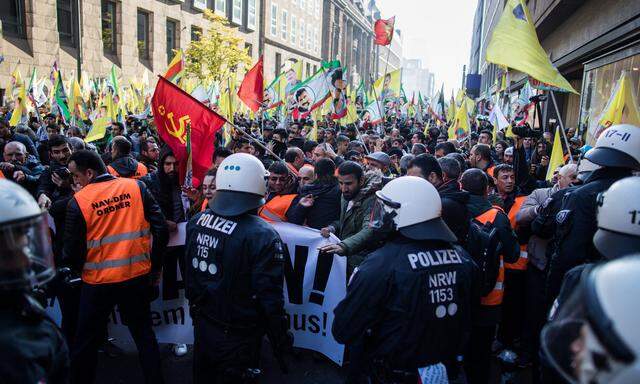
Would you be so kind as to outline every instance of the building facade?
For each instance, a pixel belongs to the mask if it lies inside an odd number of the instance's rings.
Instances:
[[[5,61],[0,66],[0,86],[7,86],[10,82],[10,74],[17,67],[24,75],[35,67],[40,75],[48,74],[53,63],[57,62],[64,76],[80,70],[92,77],[105,77],[115,63],[124,78],[139,78],[146,70],[152,83],[156,74],[164,72],[176,49],[185,49],[190,41],[206,30],[207,24],[202,11],[208,7],[227,17],[245,40],[245,46],[256,61],[257,57],[259,0],[183,0],[169,1],[147,0],[127,1],[101,0],[9,0],[7,6],[0,9],[3,33],[0,39],[0,51]]]
[[[377,62],[374,45],[373,23],[376,13],[375,2],[371,1],[366,6],[361,0],[324,0],[324,13],[322,23],[322,33],[324,44],[322,48],[322,60],[340,60],[342,64],[347,70],[349,85],[356,86],[363,80],[368,84],[370,75],[375,75]]]
[[[578,1],[532,0],[527,3],[541,44],[557,68],[580,94],[556,93],[560,115],[567,127],[578,127],[589,143],[593,142],[592,134],[600,114],[604,108],[616,82],[624,70],[629,74],[636,93],[640,93],[640,2],[636,0],[590,0]],[[486,46],[504,7],[505,0],[479,0],[474,25],[475,31],[472,43],[469,68],[482,76],[481,97],[487,97],[496,91],[494,82],[499,73],[499,69],[485,61]],[[558,118],[552,105],[546,103],[542,113],[544,122],[552,122]],[[523,74],[512,73],[510,88],[515,90],[527,80]]]
[[[262,10],[261,17],[262,21],[259,40],[260,47],[259,52],[264,56],[264,76],[267,81],[271,81],[280,73],[294,63],[302,62],[302,77],[305,78],[311,75],[320,68],[321,58],[322,36],[321,32],[323,9],[323,0],[261,0]]]
[[[407,97],[411,98],[413,93],[417,99],[419,92],[423,98],[431,98],[433,95],[435,87],[435,75],[427,69],[423,67],[421,59],[404,59],[402,65],[402,72],[403,86]]]

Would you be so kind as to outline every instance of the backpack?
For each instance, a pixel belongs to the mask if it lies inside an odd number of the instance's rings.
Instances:
[[[467,241],[467,249],[470,255],[480,270],[480,280],[481,296],[485,296],[491,292],[495,286],[498,277],[500,266],[500,253],[502,248],[502,244],[494,224],[489,222],[483,223],[473,218],[470,223]],[[499,209],[494,207],[493,209]]]

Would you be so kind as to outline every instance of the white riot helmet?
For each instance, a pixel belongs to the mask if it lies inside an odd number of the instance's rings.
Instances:
[[[640,315],[640,253],[601,264],[584,273],[578,286],[561,308],[556,318],[543,329],[541,336],[542,350],[552,367],[571,383],[584,383],[631,384],[640,382],[640,332],[638,326],[638,319]]]
[[[598,229],[594,237],[594,244],[601,254],[610,259],[627,255],[640,250],[640,177],[627,177],[612,184],[608,190],[599,194],[597,199],[598,205],[597,219]]]
[[[0,178],[0,290],[9,290],[13,291],[29,289],[47,282],[56,274],[53,265],[53,257],[50,245],[49,229],[43,213],[34,199],[28,192],[16,183]]]
[[[602,166],[593,163],[587,158],[589,153],[594,150],[593,148],[588,151],[585,154],[578,162],[577,179],[584,183],[595,170],[602,168]]]
[[[628,124],[621,124],[611,126],[602,132],[598,138],[595,147],[585,154],[585,158],[598,165],[609,167],[616,167],[640,170],[640,127]]]
[[[223,160],[216,173],[216,193],[213,198],[209,203],[209,206],[216,214],[224,216],[236,216],[260,207],[265,203],[266,184],[265,179],[268,173],[260,160],[254,156],[243,153],[237,153],[231,155]]]
[[[442,240],[454,243],[457,239],[441,218],[441,198],[433,185],[423,178],[411,176],[404,176],[391,180],[381,190],[376,192],[376,202],[372,211],[370,227],[376,229],[387,229],[398,230],[402,235],[415,240]]]

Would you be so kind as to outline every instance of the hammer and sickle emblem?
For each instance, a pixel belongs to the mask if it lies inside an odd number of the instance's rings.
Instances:
[[[174,116],[173,112],[167,113],[167,117],[172,125],[169,128],[165,122],[165,128],[170,135],[173,136],[179,140],[181,144],[186,144],[186,126],[190,121],[189,115],[185,115],[178,118],[178,126],[177,128],[173,116]]]
[[[161,104],[158,108],[158,113],[162,116],[164,116],[166,112],[165,107],[162,105]]]

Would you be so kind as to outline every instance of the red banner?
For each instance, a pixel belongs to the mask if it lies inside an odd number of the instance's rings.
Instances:
[[[246,74],[242,82],[238,91],[238,96],[254,113],[258,111],[263,102],[263,87],[264,83],[263,74],[263,59],[261,56],[257,63]]]
[[[393,37],[395,20],[395,16],[387,20],[382,19],[376,20],[374,27],[375,39],[375,44],[380,45],[389,45],[391,42]]]
[[[192,164],[193,177],[202,180],[207,170],[211,167],[215,144],[215,133],[222,128],[226,120],[184,91],[160,75],[152,100],[153,115],[159,136],[172,149],[180,166],[180,179],[184,180],[188,158],[187,147],[187,125],[190,125],[191,132],[190,136],[191,140]]]

